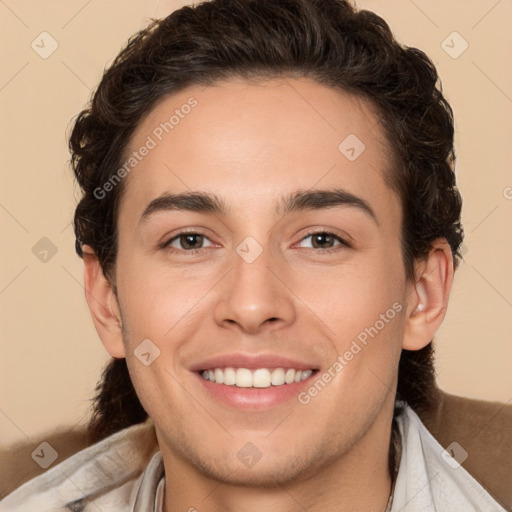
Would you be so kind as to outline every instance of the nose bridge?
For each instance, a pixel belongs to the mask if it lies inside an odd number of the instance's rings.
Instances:
[[[248,332],[255,332],[270,321],[284,325],[293,321],[294,317],[294,311],[292,297],[289,291],[275,275],[279,271],[276,267],[276,261],[273,257],[269,248],[264,248],[249,236],[236,249],[236,253],[233,258],[233,270],[226,281],[216,307],[215,315],[217,322],[225,325],[235,323]]]

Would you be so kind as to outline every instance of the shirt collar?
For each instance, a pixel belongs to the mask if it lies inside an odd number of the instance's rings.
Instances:
[[[444,449],[430,433],[413,410],[405,405],[403,412],[397,419],[399,427],[402,447],[399,469],[395,484],[390,512],[410,512],[423,511],[428,512],[462,510],[466,511],[507,512],[452,456],[451,453]]]
[[[401,441],[400,464],[392,495],[385,512],[414,512],[421,511],[428,512],[462,510],[466,511],[507,512],[461,465],[459,465],[428,431],[417,415],[409,406],[405,405],[402,412],[397,419]],[[162,512],[165,483],[164,467],[162,454],[160,450],[153,455],[142,476],[134,505],[133,511]]]

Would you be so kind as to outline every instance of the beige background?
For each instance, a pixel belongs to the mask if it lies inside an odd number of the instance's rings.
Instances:
[[[2,64],[0,84],[1,134],[1,182],[0,197],[1,255],[0,285],[1,345],[0,429],[2,445],[30,438],[60,424],[72,426],[85,421],[94,387],[107,356],[97,336],[84,299],[82,261],[74,254],[74,238],[70,222],[77,196],[68,165],[66,135],[72,118],[81,110],[104,69],[132,33],[147,24],[149,18],[165,16],[186,1],[55,1],[1,0],[0,5]],[[463,216],[466,232],[466,255],[456,278],[449,314],[436,340],[439,382],[446,391],[466,396],[508,402],[512,399],[512,273],[510,268],[512,205],[511,139],[512,133],[512,74],[510,65],[512,0],[361,0],[357,3],[382,15],[402,42],[423,49],[437,64],[447,97],[454,107],[457,125],[458,179],[465,202]],[[58,49],[45,60],[30,47],[45,30],[58,42]],[[50,239],[58,252],[43,263],[31,250],[42,237]],[[461,51],[463,40],[449,35],[456,30],[469,46],[458,58],[453,58],[444,50]]]

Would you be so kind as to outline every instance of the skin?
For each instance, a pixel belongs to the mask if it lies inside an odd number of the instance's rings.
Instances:
[[[86,248],[85,267],[86,296],[99,335],[111,356],[125,357],[140,400],[154,422],[166,472],[165,510],[234,511],[250,510],[289,511],[384,511],[392,485],[387,466],[397,367],[401,349],[417,350],[428,344],[443,320],[453,277],[452,253],[444,240],[435,241],[427,259],[416,262],[416,280],[407,281],[400,245],[401,207],[399,199],[383,178],[391,165],[391,156],[377,116],[367,101],[305,79],[290,79],[256,83],[232,79],[206,88],[194,86],[161,100],[140,123],[129,145],[129,152],[140,148],[158,125],[193,95],[199,104],[126,176],[118,223],[119,247],[116,269],[117,297],[91,248]],[[322,372],[350,348],[352,341],[397,302],[403,308],[306,406],[293,399],[275,407],[254,411],[241,410],[216,402],[189,369],[191,365],[219,353],[279,354],[310,362]],[[275,210],[281,198],[298,191],[335,189],[348,191],[371,205],[375,219],[357,207],[346,205],[284,214]],[[226,204],[226,215],[173,210],[156,212],[141,223],[142,211],[160,194],[192,191],[214,194]],[[355,161],[349,161],[337,147],[350,134],[356,134],[367,148]],[[149,339],[160,349],[160,356],[149,366],[142,365],[133,352],[143,339]],[[263,253],[249,264],[235,250],[248,235],[256,240]],[[249,442],[261,452],[261,459],[251,467],[242,464],[236,453]],[[200,252],[190,253],[177,236],[184,229],[205,234],[205,239],[193,242]],[[310,231],[332,233],[350,243],[349,247],[331,237],[316,245]]]

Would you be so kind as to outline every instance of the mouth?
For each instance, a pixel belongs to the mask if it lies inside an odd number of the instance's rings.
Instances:
[[[204,369],[197,372],[203,380],[226,386],[233,386],[239,388],[254,388],[263,389],[273,387],[285,386],[304,381],[310,378],[317,370],[313,368],[304,370],[293,368],[277,367],[279,368],[255,368],[257,369],[226,367],[216,367],[218,368]]]
[[[315,368],[308,368],[302,364],[302,369],[288,366],[270,367],[257,367],[255,364],[252,368],[232,366],[215,366],[199,369],[192,372],[209,401],[213,401],[218,405],[226,407],[230,410],[237,410],[249,412],[268,411],[287,403],[293,402],[302,390],[311,385],[312,379],[319,370]]]
[[[191,372],[199,386],[199,392],[203,394],[208,401],[213,401],[218,405],[227,406],[230,410],[259,411],[264,411],[291,401],[297,398],[298,394],[311,384],[312,379],[321,367],[318,363],[274,353],[231,353],[219,354],[197,362],[188,368]]]

